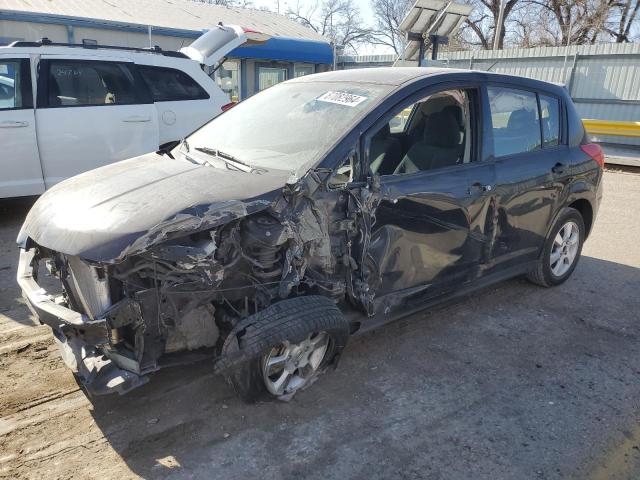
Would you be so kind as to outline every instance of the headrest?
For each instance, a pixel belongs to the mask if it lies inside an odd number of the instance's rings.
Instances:
[[[463,112],[461,107],[457,105],[449,105],[443,109],[443,112],[448,112],[452,114],[458,125],[461,129],[463,126]]]
[[[433,114],[428,117],[425,123],[424,141],[430,145],[438,147],[451,148],[458,146],[460,139],[460,134],[459,125],[452,112],[444,110]]]
[[[387,137],[391,134],[390,127],[389,123],[385,123],[380,129],[373,137],[373,138],[378,139],[383,139]]]
[[[540,127],[538,127],[534,111],[528,110],[523,108],[512,112],[509,118],[507,125],[507,129],[518,130],[523,130],[533,128],[535,129]]]

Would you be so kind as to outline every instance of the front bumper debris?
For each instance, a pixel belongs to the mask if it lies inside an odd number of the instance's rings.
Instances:
[[[59,304],[37,283],[37,264],[36,249],[21,249],[17,275],[17,279],[28,307],[41,323],[51,327],[62,358],[67,366],[74,372],[89,393],[93,395],[102,395],[116,392],[122,394],[147,382],[148,378],[120,368],[100,351],[100,346],[109,346],[109,335],[106,319],[94,319]]]

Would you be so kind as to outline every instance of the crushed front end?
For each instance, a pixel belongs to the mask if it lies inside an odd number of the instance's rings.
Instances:
[[[282,196],[265,209],[205,228],[176,228],[174,221],[170,230],[138,238],[131,248],[114,260],[94,261],[50,249],[29,238],[21,247],[18,281],[29,306],[41,322],[51,327],[63,358],[91,394],[124,393],[146,382],[148,374],[167,364],[177,363],[182,353],[197,350],[215,358],[224,354],[241,321],[281,299],[308,294],[328,296],[338,304],[345,303],[354,289],[353,272],[358,268],[349,248],[356,231],[348,217],[348,193],[322,189],[312,181],[316,195],[310,199],[308,186]],[[39,285],[38,276],[46,268],[59,286],[59,292],[47,292]],[[197,225],[191,221],[179,225]]]
[[[213,259],[216,248],[211,230],[190,237],[184,241],[174,241],[131,256],[116,264],[88,262],[76,256],[68,256],[31,243],[20,255],[18,280],[28,305],[39,320],[51,327],[65,363],[75,372],[90,393],[99,394],[114,392],[123,393],[146,382],[145,374],[158,370],[160,357],[169,353],[215,346],[219,335],[214,316],[215,310],[212,301],[223,278],[223,268]],[[48,293],[38,283],[38,274],[44,266],[60,281],[59,293]]]

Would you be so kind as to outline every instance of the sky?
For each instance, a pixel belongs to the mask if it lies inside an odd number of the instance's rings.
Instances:
[[[367,26],[374,26],[374,20],[372,10],[370,4],[370,0],[354,0],[360,10],[360,14],[362,19]],[[389,47],[370,45],[364,45],[358,48],[358,54],[377,54],[394,53]],[[278,0],[253,0],[252,2],[255,8],[266,7],[273,11],[277,11]],[[284,13],[287,9],[288,4],[288,0],[280,0],[280,13]],[[316,3],[316,0],[300,0],[301,5],[312,5]],[[291,5],[296,6],[296,0],[291,0]]]

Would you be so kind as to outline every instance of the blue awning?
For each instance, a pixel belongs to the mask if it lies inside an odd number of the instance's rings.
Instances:
[[[326,42],[317,41],[284,37],[272,37],[266,43],[259,45],[252,45],[239,47],[230,52],[228,56],[235,58],[245,58],[303,62],[318,64],[333,64],[333,50],[330,44]]]

